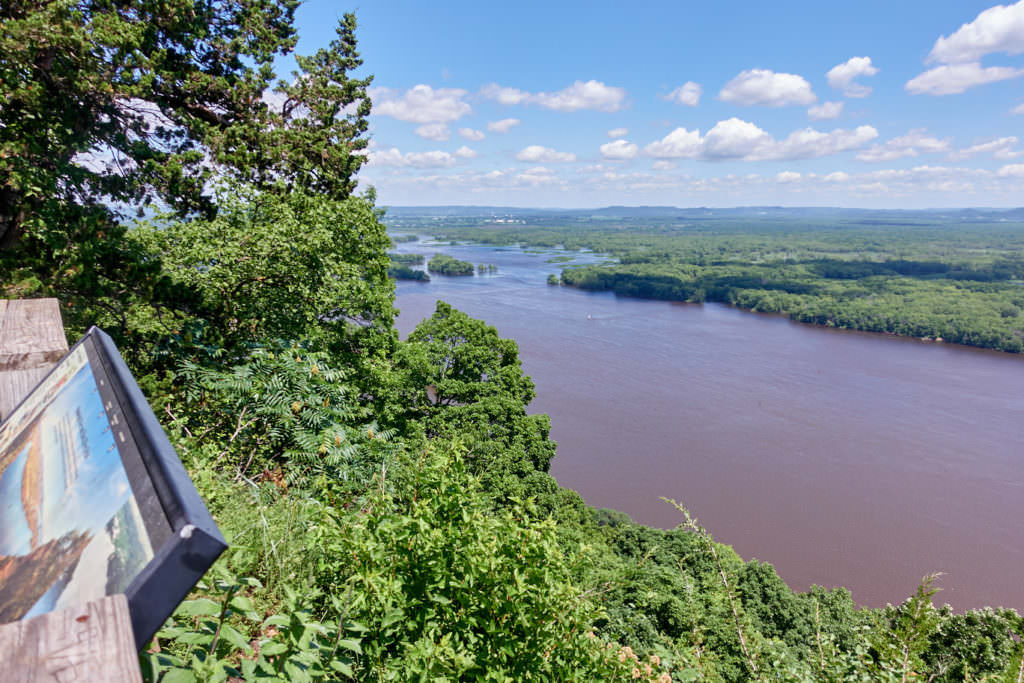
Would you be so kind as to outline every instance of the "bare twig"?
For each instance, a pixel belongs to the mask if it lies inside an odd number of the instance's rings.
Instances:
[[[178,418],[172,412],[169,404],[165,404],[165,411],[174,422],[178,422]],[[185,424],[180,425],[188,437],[192,438],[194,436]]]
[[[823,650],[821,642],[821,633],[820,610],[818,599],[814,598],[815,611],[816,639],[817,647],[819,655],[819,673],[824,673],[824,659]]]
[[[761,680],[760,672],[756,662],[756,658],[752,655],[747,645],[746,638],[742,626],[739,608],[737,607],[733,589],[730,585],[724,567],[707,530],[698,524],[697,520],[690,515],[689,511],[676,501],[666,498],[662,498],[684,515],[686,526],[696,533],[703,541],[713,557],[726,593],[740,645],[755,680]]]
[[[243,407],[238,417],[236,428],[228,441],[226,446],[218,455],[215,459],[214,464],[215,466],[228,453],[230,445],[238,436],[243,429],[251,425],[256,421],[256,417],[243,424],[243,420],[247,409],[247,407]]]

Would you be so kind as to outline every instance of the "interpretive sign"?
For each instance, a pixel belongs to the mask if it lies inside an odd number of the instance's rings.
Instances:
[[[143,646],[227,546],[162,429],[110,338],[98,328],[91,328],[0,426],[0,624],[18,620],[118,593],[127,595],[136,645]]]

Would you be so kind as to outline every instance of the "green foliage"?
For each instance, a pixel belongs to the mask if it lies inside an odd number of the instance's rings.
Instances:
[[[121,223],[128,212],[168,208],[184,220],[200,216],[212,221],[222,199],[207,192],[214,180],[236,177],[266,193],[314,193],[327,204],[346,199],[354,188],[354,175],[365,159],[369,79],[355,80],[347,75],[361,63],[355,50],[355,18],[348,14],[340,21],[337,40],[311,57],[297,56],[299,72],[272,90],[274,60],[291,52],[296,40],[293,23],[297,0],[127,1],[116,6],[98,0],[68,1],[15,0],[0,7],[0,192],[0,278],[7,296],[57,296],[71,337],[93,324],[102,325],[128,353],[133,369],[164,372],[172,363],[155,366],[154,347],[179,331],[217,345],[224,326],[252,325],[253,319],[204,319],[201,314],[229,313],[185,281],[163,269],[164,254],[136,241]],[[370,273],[365,286],[388,295],[384,261],[378,274]],[[360,212],[352,205],[345,216],[331,216],[340,226]],[[362,260],[376,269],[376,243]],[[331,307],[302,316],[331,315]],[[383,329],[389,328],[391,313],[383,313]],[[372,306],[364,313],[381,314]]]
[[[877,668],[881,672],[899,676],[902,680],[919,675],[925,668],[924,656],[927,650],[930,638],[936,631],[941,621],[941,617],[930,599],[939,590],[932,585],[937,575],[929,575],[924,578],[914,595],[898,607],[888,607],[879,614],[879,627],[874,631],[872,641]]]
[[[199,434],[199,444],[211,443],[223,449],[212,457],[212,465],[225,464],[241,475],[284,466],[291,482],[326,476],[337,482],[346,482],[361,489],[395,450],[391,432],[379,429],[369,412],[355,401],[356,389],[340,371],[330,367],[328,354],[295,345],[254,349],[244,363],[225,370],[207,368],[186,360],[179,369],[182,399],[178,427],[190,434]]]
[[[423,265],[425,261],[425,257],[423,254],[409,253],[389,253],[388,255],[392,263],[411,266],[412,265]]]
[[[181,329],[174,339],[188,352],[198,343],[226,350],[229,355],[241,354],[246,346],[266,340],[312,338],[336,354],[338,361],[364,369],[370,358],[386,351],[393,341],[393,285],[387,277],[388,259],[385,250],[390,242],[371,204],[364,198],[352,197],[340,202],[293,193],[284,197],[233,187],[219,196],[220,211],[214,219],[144,223],[128,234],[130,243],[149,253],[161,254],[165,274],[179,287],[194,292],[200,300],[189,313],[201,326],[201,339],[195,339],[194,327]]]
[[[367,629],[364,646],[368,674],[387,679],[390,671],[408,678],[515,680],[579,680],[596,648],[586,636],[594,609],[571,583],[571,568],[581,557],[560,547],[553,522],[533,519],[528,506],[516,505],[495,514],[473,478],[467,473],[457,446],[450,457],[427,451],[413,467],[409,488],[401,498],[383,497],[373,500],[367,513],[352,524],[343,542],[344,553],[353,557],[355,572],[348,582],[352,590],[351,612]]]
[[[117,7],[96,0],[51,2],[16,0],[0,8],[4,29],[0,42],[0,176],[6,178],[0,194],[0,248],[12,248],[24,234],[51,243],[86,216],[109,216],[108,201],[136,207],[157,200],[186,214],[198,209],[210,215],[215,206],[203,192],[214,171],[205,154],[228,172],[266,188],[279,186],[343,200],[354,188],[353,176],[362,164],[370,102],[365,91],[370,79],[352,80],[348,73],[362,64],[355,50],[355,16],[345,15],[330,46],[309,57],[296,56],[299,68],[289,83],[279,82],[273,92],[281,107],[269,107],[262,97],[274,80],[273,61],[293,49],[295,0],[212,0],[208,2],[131,0]]]
[[[495,329],[439,301],[434,315],[417,326],[395,355],[396,383],[391,400],[397,402],[404,425],[415,422],[428,437],[461,435],[470,446],[470,460],[475,471],[487,477],[489,488],[496,492],[522,495],[520,481],[536,472],[546,472],[556,449],[548,437],[551,424],[545,415],[527,415],[526,408],[535,395],[534,384],[522,371],[515,341],[500,338]]]
[[[330,200],[342,200],[354,193],[357,183],[356,174],[366,159],[368,120],[371,104],[367,91],[372,75],[359,80],[349,75],[363,64],[355,47],[356,17],[347,12],[338,22],[336,36],[327,47],[310,56],[296,55],[298,67],[289,80],[279,80],[270,98],[273,104],[258,109],[265,117],[244,128],[229,131],[227,149],[219,157],[228,163],[238,177],[261,188],[288,193],[297,192]]]
[[[294,46],[293,16],[297,3],[290,0],[228,0],[199,3],[183,0],[162,3],[134,0],[122,8],[92,0],[82,2],[5,1],[0,13],[4,28],[0,40],[0,174],[5,180],[0,197],[0,247],[11,248],[25,233],[51,243],[86,216],[108,215],[102,203],[108,199],[133,205],[157,198],[183,211],[211,208],[201,191],[212,170],[203,163],[202,145],[215,144],[226,132],[248,124],[265,109],[259,98],[272,79],[271,61]]]
[[[388,276],[393,279],[402,279],[429,282],[430,278],[425,271],[415,270],[409,266],[424,264],[425,258],[423,254],[388,253],[392,265],[388,268]]]
[[[326,616],[315,616],[308,603],[310,595],[301,596],[289,589],[286,598],[270,617],[262,618],[250,596],[263,588],[258,580],[250,578],[236,580],[226,571],[219,580],[197,587],[202,596],[182,603],[169,623],[157,634],[156,641],[171,647],[144,654],[141,661],[146,680],[176,683],[239,680],[282,680],[300,682],[349,680],[353,678],[353,660],[361,653],[359,625],[345,622],[346,607],[340,599],[333,598]]]
[[[388,268],[388,277],[394,279],[415,280],[413,281],[429,282],[430,278],[426,272],[413,269],[406,265],[393,265]]]
[[[923,656],[929,670],[935,673],[937,681],[959,681],[996,676],[995,680],[1007,680],[1016,681],[1021,675],[1020,657],[1024,650],[1019,639],[1024,630],[1024,619],[1013,610],[988,608],[955,615],[948,607],[939,608],[940,625],[930,636],[928,649]],[[1012,636],[1008,638],[1011,633],[1017,636],[1016,642]]]
[[[464,466],[461,446],[456,443],[426,450],[397,468],[404,482],[395,492],[373,486],[360,506],[338,507],[316,524],[324,528],[314,540],[303,540],[312,550],[321,545],[334,549],[337,582],[328,597],[309,587],[299,593],[289,589],[276,601],[257,580],[236,581],[222,571],[222,580],[200,587],[196,599],[183,603],[168,626],[157,635],[161,651],[143,656],[148,678],[154,680],[166,671],[164,680],[225,680],[230,677],[306,680],[372,679],[381,680],[607,680],[625,677],[637,661],[600,641],[589,627],[597,607],[573,582],[574,567],[583,561],[585,548],[564,548],[553,522],[535,518],[528,504],[517,504],[495,515],[484,490]],[[271,617],[260,617],[268,598],[275,601]]]
[[[473,275],[474,271],[473,263],[456,259],[446,254],[438,253],[431,258],[427,265],[429,272],[449,276],[464,276]]]

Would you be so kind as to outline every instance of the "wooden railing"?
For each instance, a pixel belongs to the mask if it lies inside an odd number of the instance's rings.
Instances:
[[[114,683],[142,681],[127,601],[124,595],[113,595],[81,605],[0,626],[0,680],[11,683],[69,682]],[[5,418],[68,350],[58,305],[56,299],[0,300],[0,419]]]

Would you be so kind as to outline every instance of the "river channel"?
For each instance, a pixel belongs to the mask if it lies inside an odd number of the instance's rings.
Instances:
[[[442,300],[496,327],[502,336],[516,339],[524,368],[538,387],[530,412],[548,412],[559,451],[551,470],[561,485],[577,490],[591,506],[620,509],[642,523],[670,529],[682,520],[660,497],[679,499],[721,541],[732,545],[741,556],[771,563],[792,589],[805,590],[812,584],[848,587],[858,604],[876,606],[903,601],[927,572],[944,571],[936,601],[961,609],[1000,605],[1024,610],[1024,357],[879,335],[825,329],[712,304],[698,305],[637,300],[546,285],[544,280],[560,266],[546,261],[559,252],[530,253],[514,248],[406,242],[397,250],[431,255],[438,250],[471,262],[497,264],[498,273],[471,277],[434,276],[430,283],[400,281],[397,286],[398,327],[403,337]],[[598,259],[590,254],[574,254],[580,263]]]

